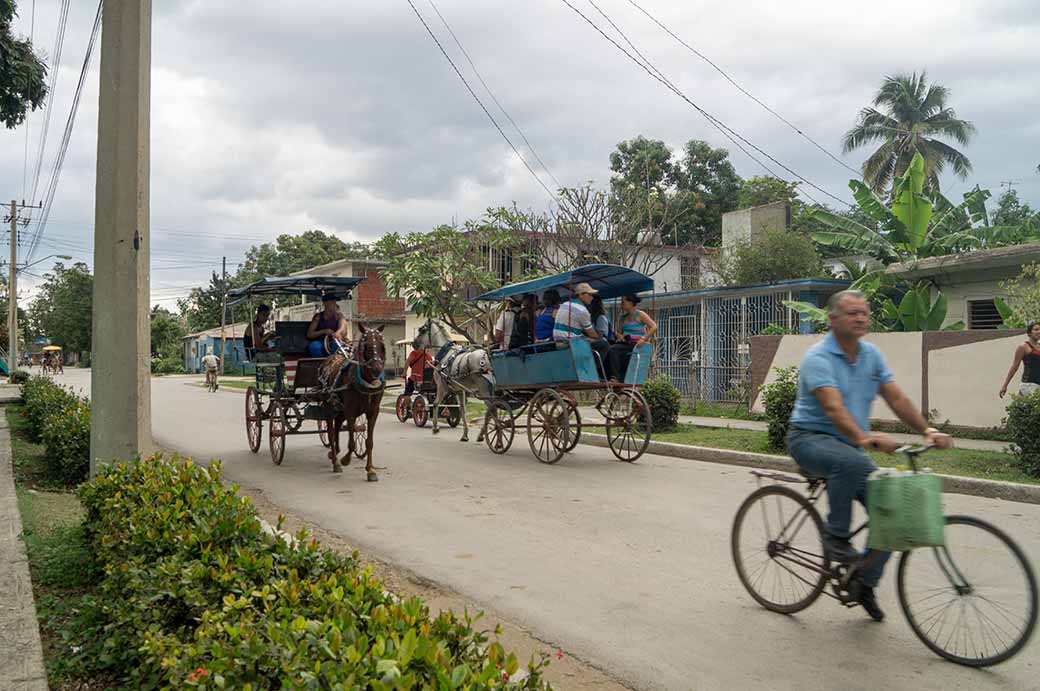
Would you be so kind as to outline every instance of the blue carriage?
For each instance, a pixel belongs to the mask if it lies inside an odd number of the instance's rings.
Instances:
[[[503,454],[511,447],[518,426],[525,426],[531,451],[542,462],[555,463],[578,444],[582,429],[604,427],[610,449],[620,461],[633,462],[644,453],[649,443],[652,427],[651,410],[640,390],[649,373],[653,344],[645,343],[633,349],[626,370],[616,383],[599,377],[604,365],[586,337],[564,340],[548,340],[510,350],[492,351],[491,361],[495,382],[493,399],[488,403],[482,436],[493,453]],[[476,297],[478,301],[497,300],[556,289],[566,301],[578,284],[587,283],[605,300],[654,290],[653,279],[639,271],[615,265],[593,264],[555,275],[505,286]],[[591,398],[603,422],[582,421],[576,393]],[[526,425],[519,422],[526,412]]]
[[[251,451],[257,453],[261,445],[264,422],[268,424],[269,445],[272,461],[280,465],[284,456],[286,435],[318,434],[323,445],[330,446],[330,441],[322,408],[331,395],[320,385],[319,371],[325,357],[311,357],[308,353],[308,321],[278,321],[266,342],[247,349],[247,359],[255,368],[255,383],[247,388],[245,396],[245,419],[248,443]],[[227,295],[229,308],[261,301],[273,302],[279,298],[312,299],[332,294],[341,299],[350,299],[351,291],[365,278],[340,276],[305,275],[300,276],[264,278],[244,287],[230,290]],[[357,429],[354,435],[354,454],[360,458],[365,447],[364,433]],[[315,420],[317,429],[302,430],[304,420]]]

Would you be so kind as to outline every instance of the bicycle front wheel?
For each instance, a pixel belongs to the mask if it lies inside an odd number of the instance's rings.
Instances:
[[[824,527],[819,514],[803,495],[786,486],[768,485],[753,492],[740,507],[734,520],[731,541],[732,554],[739,578],[752,597],[766,609],[787,614],[798,612],[808,607],[821,595],[827,582],[830,564],[822,545]]]
[[[1033,569],[1022,551],[1012,539],[995,526],[976,518],[964,516],[946,516],[945,547],[921,548],[903,554],[898,567],[898,593],[900,605],[913,631],[926,646],[938,655],[957,664],[974,667],[985,667],[1003,662],[1018,653],[1028,642],[1037,622],[1037,586]]]

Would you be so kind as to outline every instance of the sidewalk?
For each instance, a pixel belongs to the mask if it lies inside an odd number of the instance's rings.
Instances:
[[[42,650],[25,547],[21,537],[22,529],[14,482],[10,437],[6,416],[0,411],[0,573],[5,574],[0,580],[0,689],[15,691],[47,691],[48,687],[44,670]]]

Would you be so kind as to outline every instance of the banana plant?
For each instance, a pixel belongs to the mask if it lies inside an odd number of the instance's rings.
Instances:
[[[943,327],[949,309],[946,296],[939,292],[933,302],[929,285],[920,282],[904,294],[898,305],[890,297],[881,302],[882,319],[891,324],[893,331],[933,331],[938,330],[955,331],[962,330],[966,327],[962,320]]]

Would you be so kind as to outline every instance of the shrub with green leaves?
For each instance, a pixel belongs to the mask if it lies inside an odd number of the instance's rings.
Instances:
[[[666,375],[658,375],[647,380],[642,388],[642,393],[650,407],[654,431],[664,432],[676,429],[679,414],[681,409],[681,394]]]
[[[32,376],[22,386],[22,392],[25,408],[25,416],[28,422],[28,432],[33,441],[39,443],[42,439],[44,424],[47,418],[51,416],[77,398],[71,391],[57,384],[48,377],[40,376]]]
[[[183,361],[180,357],[175,356],[173,357],[167,357],[156,359],[151,362],[151,373],[159,375],[168,374],[182,374],[186,372]]]
[[[762,387],[761,392],[768,428],[768,441],[771,448],[777,451],[783,451],[786,447],[786,439],[790,418],[793,411],[797,393],[797,386],[798,380],[797,367],[776,368],[777,376],[773,382]]]
[[[324,549],[302,531],[292,545],[263,531],[251,502],[223,483],[220,463],[204,468],[187,459],[158,457],[111,466],[77,490],[86,510],[85,524],[104,575],[91,617],[101,613],[104,635],[97,656],[106,672],[123,677],[132,688],[321,689],[550,689],[541,676],[546,660],[530,660],[524,676],[515,657],[474,627],[475,620],[446,612],[432,620],[428,606],[420,599],[398,600],[358,562],[357,554],[345,557]]]
[[[8,383],[19,385],[24,384],[30,378],[31,374],[27,370],[21,369],[16,369],[10,373]]]
[[[1007,408],[1007,415],[1004,421],[1005,428],[1012,441],[1011,449],[1025,472],[1034,477],[1040,477],[1040,390],[1031,394],[1023,395],[1013,394],[1011,402]]]
[[[71,397],[59,407],[54,409],[45,418],[40,438],[45,448],[44,459],[48,474],[52,479],[57,480],[68,486],[75,486],[87,479],[89,472],[91,412],[89,403],[78,397]]]

